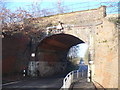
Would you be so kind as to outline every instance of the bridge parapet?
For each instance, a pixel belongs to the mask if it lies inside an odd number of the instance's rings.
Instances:
[[[64,24],[60,27],[63,27],[61,29],[57,29],[57,26],[53,26],[45,28],[47,29],[47,36],[51,36],[50,35],[63,33],[68,34],[75,36],[79,38],[85,42],[89,43],[89,38],[91,33],[94,32],[96,26],[102,24],[103,23],[102,20],[98,20],[94,21],[92,24],[92,22],[87,24],[82,25],[68,24]]]
[[[73,35],[81,39],[86,42],[90,41],[88,40],[90,32],[94,31],[94,26],[101,23],[101,19],[105,17],[106,15],[106,7],[104,6],[103,6],[93,9],[86,10],[73,12],[72,13],[68,13],[56,15],[51,16],[47,17],[43,17],[37,18],[32,19],[32,18],[27,21],[31,20],[31,22],[29,22],[37,26],[41,29],[42,29],[46,30],[44,32],[46,33],[46,37],[54,34],[58,34],[62,33],[69,34]],[[24,23],[27,24],[27,22]]]

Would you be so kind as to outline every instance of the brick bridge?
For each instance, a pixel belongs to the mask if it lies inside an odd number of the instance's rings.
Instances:
[[[66,56],[69,49],[73,46],[82,43],[87,43],[89,46],[90,59],[95,62],[91,65],[92,75],[92,79],[95,83],[99,83],[100,84],[105,88],[117,88],[118,86],[118,67],[118,58],[117,53],[118,49],[117,44],[118,46],[117,37],[117,32],[116,27],[113,23],[109,22],[106,18],[106,8],[105,6],[101,6],[100,8],[94,9],[69,13],[56,15],[48,17],[44,17],[35,19],[32,23],[36,23],[36,21],[39,25],[39,27],[43,27],[47,30],[48,27],[56,27],[59,21],[63,23],[63,28],[64,28],[62,32],[55,29],[50,29],[46,32],[50,31],[49,32],[46,37],[41,40],[37,47],[37,51],[34,50],[37,56],[34,58],[40,62],[39,69],[41,76],[50,75],[57,73],[65,72],[67,63],[66,60]],[[23,41],[28,41],[24,39],[23,39]],[[20,47],[21,48],[25,49],[26,48]],[[6,67],[5,70],[7,70]],[[5,47],[4,45],[3,48]]]
[[[37,55],[42,58],[41,60],[43,60],[42,55],[44,57],[45,57],[44,60],[50,60],[49,63],[53,60],[60,60],[64,59],[66,52],[63,52],[69,50],[71,46],[76,45],[83,42],[88,44],[89,46],[90,59],[94,61],[94,63],[91,67],[93,73],[92,74],[93,81],[100,83],[103,87],[117,87],[117,75],[118,71],[117,67],[118,63],[117,58],[117,31],[114,24],[110,22],[106,19],[106,7],[104,6],[98,7],[100,8],[89,10],[83,11],[60,15],[53,16],[43,19],[43,21],[47,24],[49,20],[53,26],[50,27],[52,27],[56,26],[57,28],[58,21],[60,21],[64,24],[62,25],[64,29],[61,31],[54,31],[57,29],[51,29],[49,28],[51,36],[46,37],[48,38],[43,39],[41,43],[38,45],[39,49],[39,53],[41,53],[40,50],[50,50],[50,52],[53,50],[54,53],[43,52],[41,56]],[[55,67],[57,71],[61,70],[61,67],[64,71],[65,62],[63,63],[59,63],[57,62]],[[62,58],[57,58],[58,56]],[[111,77],[115,77],[114,79]],[[55,49],[56,52],[54,52]],[[60,66],[60,67],[57,66],[61,65]],[[112,72],[113,70],[114,72],[114,73]],[[54,21],[51,20],[53,19]],[[53,58],[50,57],[52,56]],[[57,52],[58,50],[58,54]],[[60,52],[61,50],[61,54]]]

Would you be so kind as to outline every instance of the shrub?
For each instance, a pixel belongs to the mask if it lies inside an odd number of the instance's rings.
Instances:
[[[115,25],[119,25],[120,23],[120,15],[117,16],[119,17],[111,17],[108,19],[109,21],[114,23]]]

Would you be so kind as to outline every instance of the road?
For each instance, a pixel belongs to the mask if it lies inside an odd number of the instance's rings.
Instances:
[[[2,90],[46,90],[48,88],[52,90],[58,90],[62,87],[63,77],[64,79],[63,75],[61,78],[60,76],[58,77],[44,78],[28,78],[20,81],[14,82],[9,83],[5,84],[2,85]]]

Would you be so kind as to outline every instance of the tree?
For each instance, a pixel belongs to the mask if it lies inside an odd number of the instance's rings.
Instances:
[[[78,57],[79,57],[78,54],[79,50],[79,46],[76,45],[76,46],[71,47],[68,53],[68,58],[72,59]]]
[[[59,14],[60,13],[64,13],[63,2],[63,0],[58,0],[57,5]]]
[[[31,7],[30,6],[31,10],[30,8],[31,14],[35,17],[41,17],[42,16],[42,12],[41,8],[42,0],[37,1],[39,2],[34,2],[30,5]]]
[[[14,11],[16,12],[12,12],[9,8],[8,10],[6,6],[7,3],[3,1],[0,1],[0,20],[2,21],[1,24],[2,30],[0,30],[4,32],[5,31],[14,31],[23,29],[25,25],[23,25],[23,20],[26,18],[31,18],[32,16],[29,12],[20,8],[16,10]]]

